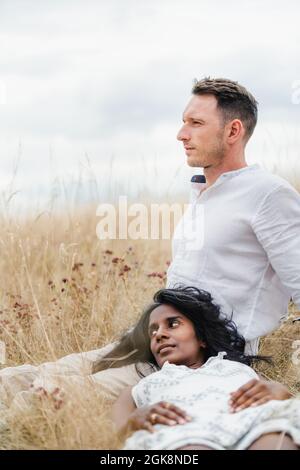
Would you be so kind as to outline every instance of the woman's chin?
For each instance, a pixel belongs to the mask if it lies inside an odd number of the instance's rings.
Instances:
[[[159,359],[161,360],[157,361],[159,365],[159,367],[162,367],[165,362],[169,362],[171,364],[177,364],[181,362],[175,359],[177,358],[172,358],[171,354],[170,357],[161,358]]]

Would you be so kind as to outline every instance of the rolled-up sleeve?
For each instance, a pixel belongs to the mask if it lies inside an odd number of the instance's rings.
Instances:
[[[273,268],[296,305],[300,310],[300,196],[298,192],[288,185],[281,185],[268,194],[261,203],[252,221],[252,226],[258,240],[264,249]]]

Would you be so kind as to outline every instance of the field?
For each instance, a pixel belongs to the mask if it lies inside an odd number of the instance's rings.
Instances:
[[[47,213],[19,222],[5,216],[1,221],[0,242],[1,246],[0,269],[1,282],[0,291],[1,304],[0,309],[0,339],[6,345],[6,357],[4,367],[19,365],[24,363],[36,365],[46,361],[52,361],[70,353],[97,349],[115,339],[135,321],[156,290],[164,286],[166,270],[170,259],[170,242],[161,240],[133,240],[101,241],[96,236],[96,221],[95,208],[90,207],[61,216]],[[41,393],[30,406],[25,402],[0,411],[1,449],[111,449],[121,445],[114,433],[109,418],[110,401],[90,387],[84,389],[76,387],[64,393],[61,397]],[[300,322],[293,323],[292,319],[299,315],[291,304],[289,317],[279,330],[262,340],[260,352],[274,356],[275,367],[265,366],[260,370],[266,377],[284,382],[297,394],[300,387],[300,373],[292,359],[294,341],[300,337]]]

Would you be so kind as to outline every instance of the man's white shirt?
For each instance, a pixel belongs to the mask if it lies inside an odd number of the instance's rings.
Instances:
[[[300,196],[287,181],[264,170],[257,165],[252,165],[239,170],[223,173],[214,184],[206,188],[204,183],[192,183],[191,198],[190,205],[175,229],[172,246],[173,258],[167,274],[167,287],[178,285],[190,285],[207,290],[221,307],[223,313],[232,318],[247,341],[251,341],[276,329],[286,315],[290,297],[300,307]]]

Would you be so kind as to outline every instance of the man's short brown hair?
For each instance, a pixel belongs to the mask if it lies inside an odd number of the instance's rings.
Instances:
[[[214,95],[217,101],[217,105],[222,115],[223,121],[224,124],[234,119],[240,119],[245,127],[246,134],[245,136],[247,141],[251,137],[257,122],[257,102],[253,96],[248,92],[246,88],[242,86],[237,82],[222,78],[217,78],[213,79],[208,77],[201,80],[195,80],[192,92],[195,95],[202,95],[209,94]]]

